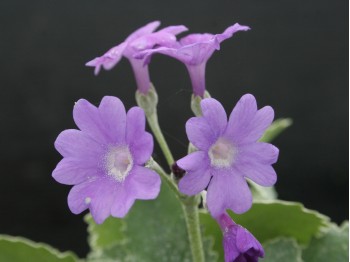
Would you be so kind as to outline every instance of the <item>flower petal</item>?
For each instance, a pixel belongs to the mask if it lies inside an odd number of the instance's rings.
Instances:
[[[179,34],[183,32],[188,31],[188,28],[186,26],[182,25],[178,25],[174,26],[169,26],[162,29],[157,32],[164,32],[169,33],[175,35]]]
[[[126,119],[126,115],[125,108],[123,104],[119,98],[111,96],[105,96],[102,100],[98,109],[100,113],[101,119],[109,138],[110,138],[110,142],[117,143],[124,143],[125,141]]]
[[[237,170],[233,169],[215,169],[213,176],[208,188],[207,197],[207,202],[208,208],[210,212],[213,217],[217,217],[221,214],[227,209],[232,209],[235,213],[240,214],[245,212],[251,207],[252,203],[252,196],[246,181],[243,177]]]
[[[242,144],[251,142],[255,142],[260,138],[261,138],[265,131],[271,124],[274,118],[274,111],[270,106],[266,106],[257,111],[257,112],[254,117],[251,121],[250,125],[246,129],[247,131],[244,137],[240,143]]]
[[[95,75],[98,75],[103,64],[105,60],[105,58],[101,57],[97,57],[93,59],[86,63],[85,65],[89,67],[95,67],[94,72]]]
[[[112,48],[105,53],[105,54],[90,61],[85,64],[86,66],[95,67],[95,75],[97,75],[102,67],[106,70],[110,70],[111,69],[120,61],[127,46],[127,42],[122,42],[122,43]]]
[[[184,46],[178,49],[177,55],[177,59],[178,59],[186,64],[191,65],[197,65],[201,64],[206,63],[216,49],[219,49],[219,45],[214,37],[212,40],[205,42],[200,42]]]
[[[235,161],[239,162],[240,160],[245,161],[251,162],[255,161],[262,164],[266,164],[270,165],[276,163],[276,162],[278,158],[279,152],[278,148],[268,143],[259,142],[255,143],[252,143],[243,145],[239,148],[239,152],[240,152],[237,160]]]
[[[239,31],[246,31],[250,30],[250,27],[247,26],[243,26],[237,23],[235,23],[235,24],[229,27],[221,34],[218,34],[214,37],[217,37],[220,43],[227,39],[232,37],[234,33],[238,32]]]
[[[186,123],[186,132],[189,140],[193,145],[199,149],[206,151],[216,140],[217,138],[213,132],[211,127],[208,123],[204,117],[191,117]]]
[[[125,50],[127,47],[127,42],[123,42],[118,45],[114,47],[113,47],[108,51],[101,57],[103,61],[102,65],[105,70],[109,70],[113,68],[122,58]]]
[[[198,194],[205,189],[208,185],[210,181],[211,177],[210,169],[209,169],[201,168],[203,169],[188,172],[180,181],[179,184],[179,189],[181,193],[192,196]]]
[[[158,174],[154,171],[148,168],[135,165],[127,179],[128,187],[128,191],[132,193],[135,199],[142,199],[146,200],[151,199],[155,199],[158,195],[160,191],[161,180]]]
[[[206,98],[208,99],[203,99],[200,104],[201,106],[203,116],[207,121],[210,125],[215,136],[220,136],[224,131],[227,125],[227,116],[225,111],[221,103],[216,100],[212,98]]]
[[[141,165],[148,161],[152,155],[153,149],[153,139],[152,135],[145,131],[145,116],[144,112],[141,108],[137,107],[133,107],[128,111],[127,116],[127,129],[126,140],[132,153],[134,160],[136,164]]]
[[[74,185],[79,184],[87,180],[98,176],[99,172],[97,164],[90,161],[86,161],[85,159],[63,158],[58,164],[54,170],[52,174],[53,177],[57,182],[68,185]]]
[[[95,140],[105,144],[109,143],[109,138],[104,129],[104,125],[101,118],[98,108],[97,108],[86,100],[81,98],[75,105],[73,111],[73,117],[75,122],[81,131],[87,134]]]
[[[173,34],[165,32],[166,31],[159,31],[139,38],[130,43],[130,46],[133,50],[133,52],[130,52],[128,58],[133,58],[133,56],[136,52],[141,51],[146,49],[150,49],[157,45],[170,47],[175,45],[177,44],[176,39],[176,38]]]
[[[209,165],[210,161],[206,152],[202,151],[196,151],[176,161],[177,165],[181,168],[187,171],[196,171],[200,169],[207,168]]]
[[[147,132],[144,132],[133,144],[129,144],[129,147],[132,153],[134,160],[135,163],[139,165],[143,165],[145,163],[150,159],[153,152],[153,138],[151,134]]]
[[[57,138],[55,142],[55,147],[58,152],[64,157],[88,158],[87,162],[88,161],[93,161],[95,164],[99,159],[103,153],[103,146],[94,140],[89,136],[83,132],[79,130],[73,129],[69,129],[61,132]]]
[[[150,34],[151,33],[155,30],[160,26],[160,21],[153,21],[138,29],[131,34],[127,38],[125,41],[125,42],[129,42],[133,41],[138,38],[144,35]]]
[[[192,45],[193,44],[207,42],[213,39],[214,37],[214,35],[209,33],[192,33],[194,34],[189,34],[181,38],[179,41],[180,42],[182,46]]]
[[[225,136],[232,138],[237,145],[240,141],[245,135],[249,126],[251,122],[255,116],[257,111],[257,104],[254,96],[250,94],[245,94],[247,95],[242,96],[240,100],[238,101],[231,114],[225,131]]]
[[[257,239],[246,229],[241,226],[237,226],[236,239],[236,245],[238,250],[243,254],[247,252],[249,256],[253,258],[262,257],[264,257],[264,252],[263,248]]]
[[[256,183],[262,186],[266,186],[267,187],[272,186],[276,183],[277,179],[277,177],[276,173],[274,169],[271,165],[261,164],[257,162],[251,161],[253,162],[249,162],[241,163],[237,164],[237,167],[244,176],[250,179]]]
[[[145,114],[143,110],[139,107],[133,107],[127,112],[126,121],[126,139],[127,143],[133,143],[139,136],[145,132],[145,126],[146,122],[145,121]]]
[[[118,188],[118,189],[115,193],[115,197],[111,208],[111,212],[112,216],[120,218],[122,218],[127,214],[134,203],[135,199],[133,195],[129,193],[127,188],[125,188],[125,184],[121,184]]]
[[[89,208],[94,219],[96,223],[101,224],[110,214],[111,207],[113,202],[114,193],[116,185],[113,181],[103,178],[99,178],[97,179],[92,179],[81,184],[74,186],[71,190],[68,196],[68,204],[70,209],[73,214],[78,214]]]
[[[145,35],[134,40],[130,42],[130,47],[135,51],[133,52],[128,52],[129,58],[132,58],[135,53],[135,52],[153,48],[156,44],[157,45],[164,47],[178,47],[179,44],[176,40],[176,34],[178,34],[187,30],[188,29],[184,26],[171,26],[161,29],[157,32]]]
[[[142,51],[135,54],[133,57],[139,59],[144,59],[145,63],[145,64],[149,64],[151,56],[156,53],[167,55],[176,59],[177,59],[185,64],[192,59],[191,54],[181,52],[178,48],[160,47],[152,49]]]
[[[238,262],[236,259],[240,256],[239,250],[238,252],[234,239],[235,241],[235,236],[230,236],[232,237],[224,237],[223,242],[224,254],[225,258],[225,262],[237,261]],[[258,262],[256,261],[248,261],[251,262]],[[241,261],[245,261],[247,260],[243,260]]]

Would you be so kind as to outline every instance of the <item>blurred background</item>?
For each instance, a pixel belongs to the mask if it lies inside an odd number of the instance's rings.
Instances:
[[[125,59],[110,72],[103,71],[96,78],[91,68],[84,67],[85,63],[122,41],[135,29],[153,20],[162,20],[162,26],[184,24],[193,32],[205,32],[218,33],[236,22],[251,26],[252,31],[239,33],[222,44],[220,51],[215,53],[207,65],[207,88],[213,97],[222,102],[226,110],[230,111],[239,98],[246,93],[254,93],[260,106],[270,105],[275,109],[276,117],[292,117],[295,124],[273,142],[280,148],[280,160],[275,166],[278,174],[277,190],[281,199],[303,202],[306,207],[317,210],[329,216],[338,223],[348,218],[348,69],[348,0],[229,0],[213,1],[205,0],[149,1],[45,0],[22,1],[18,0],[1,0],[0,5],[0,48],[1,66],[0,89],[1,140],[0,161],[1,170],[0,189],[0,233],[25,236],[36,241],[48,242],[62,250],[71,249],[83,257],[88,250],[86,239],[86,224],[82,221],[83,215],[76,216],[70,213],[66,201],[70,187],[56,183],[51,177],[51,172],[61,158],[52,145],[61,130],[76,127],[72,118],[72,109],[75,101],[82,97],[97,105],[103,96],[112,95],[120,97],[128,108],[135,105],[134,94],[136,88],[129,63]],[[150,66],[151,76],[160,96],[159,111],[160,122],[176,158],[180,158],[185,154],[187,141],[184,126],[187,119],[192,115],[189,107],[191,92],[190,82],[185,67],[179,61],[160,55],[155,55]],[[154,157],[162,159],[157,147]]]

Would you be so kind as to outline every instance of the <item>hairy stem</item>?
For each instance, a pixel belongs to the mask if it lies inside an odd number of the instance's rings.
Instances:
[[[169,166],[170,167],[174,164],[174,159],[165,139],[159,125],[157,112],[158,96],[154,86],[150,84],[151,85],[147,93],[142,93],[137,91],[135,96],[137,103],[145,112],[146,117],[149,125],[164,155]]]
[[[188,197],[182,201],[182,205],[185,217],[186,223],[189,239],[192,256],[193,262],[204,262],[205,260],[203,246],[201,233],[200,226],[198,208],[198,202],[199,196],[195,196],[193,197]]]
[[[160,128],[158,120],[157,114],[155,111],[154,113],[147,115],[146,116],[150,127],[162,151],[165,157],[167,162],[170,167],[173,165],[174,161],[174,159],[166,141]]]

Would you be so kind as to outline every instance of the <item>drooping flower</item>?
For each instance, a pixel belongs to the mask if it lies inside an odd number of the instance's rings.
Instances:
[[[138,107],[133,107],[126,113],[123,103],[118,98],[107,96],[102,99],[98,108],[94,106],[84,99],[80,99],[74,106],[73,114],[74,120],[80,130],[73,129],[65,130],[60,134],[55,142],[55,146],[59,153],[64,157],[58,164],[52,175],[55,180],[63,184],[74,185],[68,196],[68,204],[70,209],[75,215],[89,209],[96,223],[102,223],[108,216],[123,217],[127,214],[136,199],[155,199],[160,191],[160,177],[154,171],[144,167],[144,163],[149,160],[153,150],[153,138],[145,129],[145,116],[143,110]]]
[[[257,262],[259,258],[264,258],[264,249],[260,243],[248,230],[241,226],[237,224],[232,220],[228,214],[224,213],[216,219],[219,224],[221,229],[223,233],[223,244],[224,250],[225,262]]]
[[[92,60],[85,64],[88,66],[95,67],[95,75],[97,75],[102,67],[107,70],[112,69],[120,60],[123,56],[127,58],[131,64],[135,77],[138,89],[141,93],[146,94],[150,87],[150,80],[148,67],[143,60],[135,59],[134,55],[138,52],[158,46],[165,46],[170,47],[176,44],[176,35],[187,30],[187,29],[184,25],[176,26],[169,26],[157,32],[153,33],[156,28],[160,25],[160,21],[154,21],[140,28],[127,37],[125,41],[118,45],[112,48],[103,55]]]
[[[184,63],[188,70],[192,84],[193,94],[204,98],[205,86],[205,70],[207,61],[211,57],[215,50],[220,50],[220,43],[233,36],[233,34],[239,31],[246,31],[250,29],[248,26],[243,26],[237,23],[226,29],[223,33],[214,35],[209,33],[199,34],[191,34],[180,39],[178,45],[173,47],[161,47],[142,51],[135,55],[136,58],[146,59],[145,62],[148,63],[152,54],[159,53],[170,56]]]
[[[201,100],[201,108],[203,116],[190,118],[186,124],[186,132],[190,141],[198,150],[177,161],[179,167],[188,172],[179,182],[179,188],[182,193],[189,195],[196,195],[207,187],[207,206],[212,216],[216,217],[225,212],[226,209],[230,209],[237,213],[243,213],[251,207],[252,201],[252,196],[245,177],[263,186],[272,186],[277,180],[276,174],[272,166],[277,161],[279,150],[269,143],[257,142],[274,118],[274,111],[269,105],[258,110],[254,96],[247,94],[242,97],[234,108],[228,120],[224,109],[217,100],[210,98]]]

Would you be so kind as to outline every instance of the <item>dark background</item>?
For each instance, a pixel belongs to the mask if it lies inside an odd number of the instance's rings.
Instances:
[[[86,62],[123,40],[132,31],[148,22],[158,19],[162,21],[164,26],[175,24],[186,24],[192,32],[221,32],[228,26],[236,22],[251,26],[251,31],[238,34],[223,43],[220,51],[215,53],[207,65],[207,87],[213,97],[221,101],[227,110],[231,110],[239,97],[246,93],[253,93],[261,106],[268,104],[274,107],[277,117],[292,117],[295,125],[273,142],[281,149],[280,158],[275,167],[280,177],[276,186],[281,199],[301,201],[309,208],[317,209],[339,223],[348,217],[348,0],[230,0],[220,1],[198,0],[160,1],[153,0],[141,1],[34,0],[30,1],[2,0],[0,4],[1,103],[0,198],[0,233],[25,236],[34,240],[47,242],[63,250],[72,249],[82,256],[87,252],[86,227],[82,219],[83,215],[77,216],[70,213],[66,201],[69,186],[60,185],[51,178],[51,172],[61,158],[52,145],[61,130],[75,127],[72,117],[72,105],[80,98],[85,98],[97,105],[104,95],[120,96],[128,108],[134,105],[135,84],[129,64],[125,59],[110,72],[103,71],[97,78],[93,74],[93,70],[84,66]],[[185,155],[187,141],[183,125],[191,115],[189,107],[191,88],[185,67],[176,60],[158,55],[153,58],[150,68],[152,80],[156,86],[160,97],[159,118],[176,158]]]

